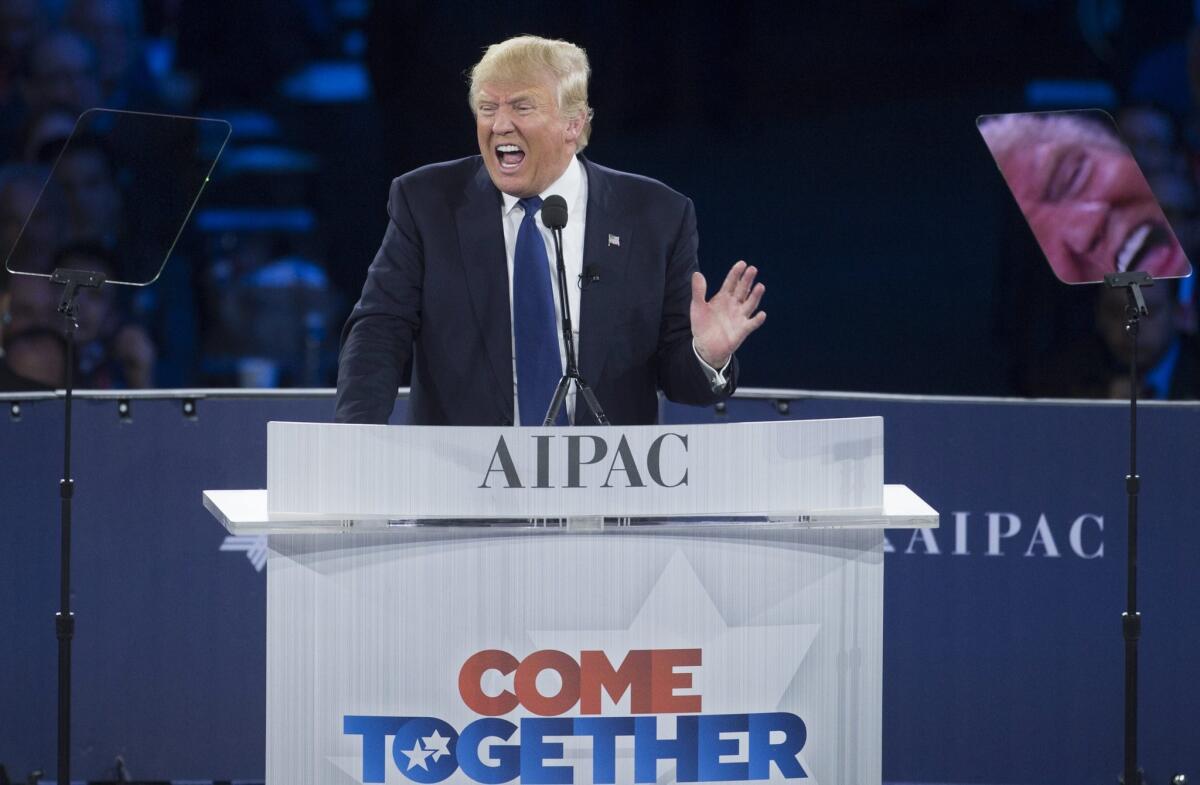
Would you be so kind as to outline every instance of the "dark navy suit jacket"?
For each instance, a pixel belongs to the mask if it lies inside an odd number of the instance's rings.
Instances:
[[[340,422],[387,423],[405,364],[414,359],[408,421],[414,424],[511,425],[514,413],[512,345],[507,264],[501,216],[502,199],[479,156],[419,168],[392,181],[388,210],[390,220],[360,297],[343,331],[335,419]],[[657,420],[657,389],[681,404],[708,405],[728,396],[736,385],[736,359],[726,374],[730,384],[715,392],[693,352],[689,318],[691,273],[697,269],[697,231],[692,201],[655,180],[607,169],[583,159],[587,175],[587,209],[583,265],[599,277],[582,290],[578,318],[580,370],[613,424],[649,424]],[[580,397],[575,408],[577,425],[596,422]]]

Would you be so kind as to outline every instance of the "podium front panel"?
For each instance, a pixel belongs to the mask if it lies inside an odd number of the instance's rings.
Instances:
[[[719,534],[598,533],[563,536],[462,532],[449,529],[399,539],[386,533],[272,535],[268,566],[267,783],[370,783],[788,781],[876,784],[880,782],[883,540],[882,530],[756,530]]]
[[[798,514],[880,514],[884,499],[884,425],[881,417],[699,425],[614,426],[566,428],[398,426],[271,422],[268,427],[268,509],[272,516],[305,518],[464,519],[546,519],[582,517],[794,517]]]

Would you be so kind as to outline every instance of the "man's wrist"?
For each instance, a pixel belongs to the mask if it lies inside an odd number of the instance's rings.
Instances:
[[[710,358],[707,353],[701,350],[695,338],[693,338],[692,344],[694,352],[699,360],[706,365],[715,370],[720,368],[722,372],[728,367],[732,355],[727,355],[722,358]]]
[[[732,355],[724,359],[718,368],[704,358],[700,352],[693,338],[692,346],[693,351],[712,387],[713,391],[721,391],[728,385],[728,381],[725,375],[729,368],[732,361]]]

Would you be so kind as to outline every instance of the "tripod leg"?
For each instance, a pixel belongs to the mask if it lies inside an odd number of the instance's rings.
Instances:
[[[582,395],[589,408],[596,419],[597,423],[601,425],[608,425],[609,422],[592,390],[580,376],[576,380],[579,393]]]
[[[544,428],[554,425],[556,419],[564,403],[569,387],[571,378],[567,375],[560,378],[543,424]]]

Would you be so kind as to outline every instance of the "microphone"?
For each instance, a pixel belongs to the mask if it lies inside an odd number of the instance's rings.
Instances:
[[[581,290],[588,288],[590,284],[595,283],[600,281],[600,270],[598,266],[594,265],[585,265],[581,273],[578,277],[578,285]]]
[[[577,375],[577,369],[570,310],[566,287],[567,282],[563,252],[563,229],[566,225],[568,209],[565,199],[559,195],[551,195],[544,200],[541,207],[542,222],[551,232],[555,247],[556,269],[558,284],[559,306],[565,358],[566,372],[551,405],[551,412],[545,421],[545,425],[551,425],[565,396],[566,388],[565,382]]]
[[[567,223],[567,205],[565,199],[558,195],[551,195],[544,200],[541,208],[542,222],[551,232],[555,244],[559,303],[565,360],[565,369],[553,396],[543,426],[553,425],[563,405],[572,380],[599,425],[607,425],[609,422],[594,394],[579,372],[571,322],[570,306],[567,291],[567,281],[562,246],[562,231]],[[588,266],[589,277],[598,280],[599,274],[594,267]]]
[[[565,371],[558,384],[552,399],[543,426],[553,425],[564,403],[572,379],[578,377],[577,364],[571,322],[570,308],[566,290],[566,277],[562,246],[562,231],[567,222],[567,206],[564,198],[553,194],[544,200],[541,207],[542,222],[551,232],[555,244],[559,305],[565,362]]]
[[[542,222],[549,229],[553,231],[557,230],[561,231],[567,224],[568,213],[566,201],[561,195],[551,195],[544,200],[541,209]]]

